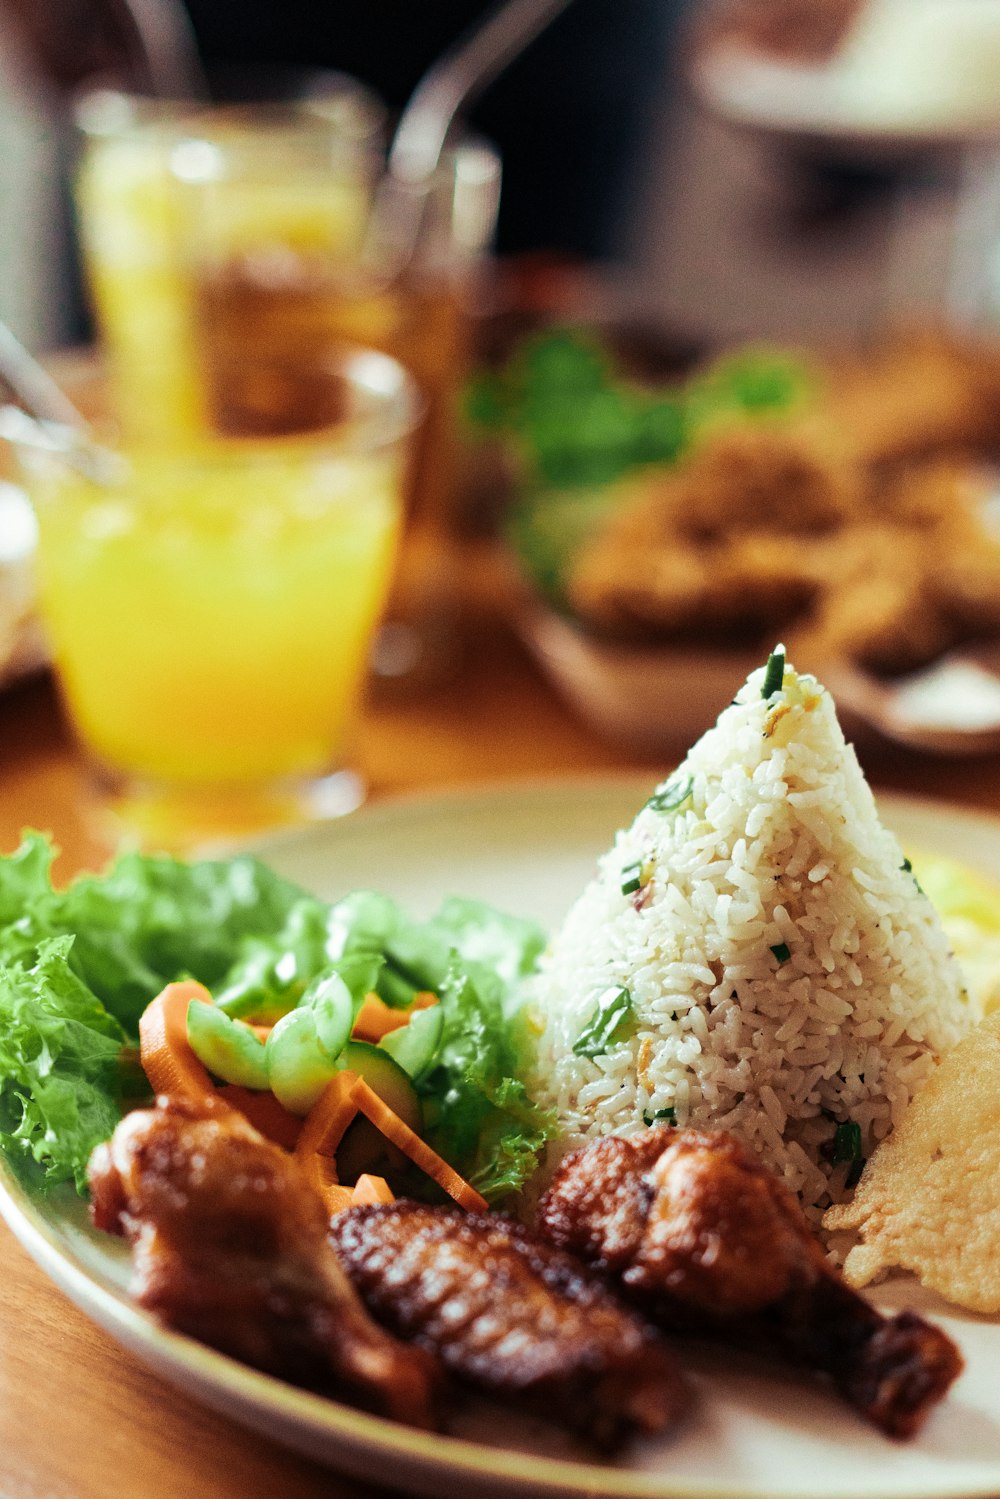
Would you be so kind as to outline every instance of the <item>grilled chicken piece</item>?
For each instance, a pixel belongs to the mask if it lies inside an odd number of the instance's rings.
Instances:
[[[538,1232],[550,1243],[575,1254],[610,1277],[623,1293],[660,1327],[717,1336],[744,1347],[777,1352],[829,1378],[847,1402],[888,1435],[902,1439],[913,1435],[962,1369],[962,1357],[948,1336],[910,1312],[886,1319],[846,1285],[812,1235],[797,1204],[784,1186],[731,1135],[658,1127],[637,1138],[605,1137],[565,1157],[538,1208]]]
[[[372,1314],[395,1333],[431,1350],[461,1383],[540,1412],[576,1430],[600,1447],[612,1448],[634,1430],[657,1433],[676,1422],[688,1404],[688,1390],[680,1370],[658,1335],[583,1265],[507,1219],[403,1202],[353,1209],[334,1217],[330,1232],[344,1266]]]
[[[160,1098],[155,1108],[130,1113],[117,1127],[111,1140],[96,1149],[88,1166],[95,1226],[128,1237],[133,1249],[132,1291],[138,1301],[168,1324],[262,1370],[347,1398],[367,1409],[421,1426],[430,1425],[436,1366],[421,1350],[403,1346],[370,1320],[327,1240],[328,1214],[289,1155],[265,1139],[232,1109]]]

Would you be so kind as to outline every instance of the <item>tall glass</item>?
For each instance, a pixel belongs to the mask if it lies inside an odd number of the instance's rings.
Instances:
[[[390,609],[393,627],[382,639],[395,649],[379,653],[386,668],[429,677],[444,664],[452,594],[459,396],[468,363],[469,313],[485,248],[492,238],[499,192],[499,160],[485,144],[463,143],[448,154],[431,189],[420,239],[402,273],[372,261],[368,230],[382,165],[378,136],[362,128],[363,110],[353,131],[332,122],[329,110],[298,107],[222,107],[165,120],[92,134],[79,179],[79,201],[98,314],[117,369],[119,405],[140,437],[165,428],[244,435],[282,432],[309,412],[316,397],[307,379],[321,349],[343,337],[387,352],[411,370],[426,399],[426,414],[407,481],[407,542]],[[139,332],[136,316],[115,313],[124,296],[120,265],[102,283],[99,183],[124,181],[117,155],[127,161],[139,134],[147,157],[144,192],[155,178],[163,252],[159,303],[170,303],[155,334],[150,322],[158,304],[148,285],[141,300],[148,327]],[[159,401],[129,372],[132,365],[148,367],[152,338],[165,385]]]
[[[302,816],[342,811],[357,803],[363,788],[351,761],[351,732],[372,638],[389,590],[401,515],[407,449],[420,411],[415,385],[400,365],[379,353],[361,351],[325,358],[327,404],[322,422],[280,436],[174,441],[168,446],[130,444],[110,451],[98,466],[70,464],[63,453],[22,448],[21,469],[38,516],[41,607],[68,711],[101,781],[125,822],[146,843],[186,845]]]
[[[197,202],[182,190],[185,160],[189,170],[215,139],[225,144],[238,137],[261,155],[262,170],[252,192],[235,193],[223,227],[226,248],[262,249],[284,242],[315,250],[357,241],[380,160],[382,116],[376,101],[350,79],[331,85],[319,100],[295,106],[207,107],[198,103],[151,100],[103,90],[83,96],[76,111],[84,142],[76,179],[76,199],[87,280],[107,363],[113,407],[130,441],[167,441],[212,430],[212,417],[203,373],[189,261]]]

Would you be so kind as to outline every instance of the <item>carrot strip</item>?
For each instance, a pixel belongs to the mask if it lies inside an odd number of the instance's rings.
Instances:
[[[395,1201],[394,1194],[384,1178],[365,1173],[359,1176],[353,1189],[352,1198],[352,1206],[360,1206],[375,1204],[388,1204]]]
[[[364,1113],[382,1134],[402,1151],[460,1205],[468,1211],[487,1211],[488,1205],[484,1198],[417,1135],[362,1079],[357,1078],[351,1091],[351,1097],[357,1109]]]
[[[428,991],[423,991],[416,994],[411,1005],[404,1009],[389,1007],[376,993],[370,993],[366,996],[356,1017],[352,1031],[352,1037],[376,1044],[387,1034],[406,1025],[414,1012],[438,1003],[438,996]]]
[[[353,1098],[353,1087],[358,1074],[345,1069],[332,1078],[304,1120],[295,1148],[295,1156],[314,1189],[326,1197],[328,1188],[337,1184],[337,1178],[334,1154],[348,1126],[357,1113],[358,1107]]]
[[[296,1148],[297,1156],[320,1155],[333,1156],[348,1125],[359,1109],[353,1098],[353,1087],[359,1080],[356,1073],[347,1068],[336,1073],[326,1085],[322,1093],[305,1118]]]
[[[323,1194],[330,1217],[331,1217],[355,1205],[355,1196],[351,1188],[346,1187],[335,1184],[331,1184],[324,1189]]]
[[[217,1096],[237,1110],[266,1138],[290,1151],[294,1150],[301,1133],[303,1121],[285,1109],[272,1093],[247,1088],[233,1084],[226,1084],[215,1089]]]
[[[189,980],[168,984],[146,1008],[139,1020],[140,1062],[156,1095],[181,1096],[197,1101],[216,1095],[211,1077],[190,1046],[187,1030],[187,1012],[191,1000],[213,1003],[209,992],[202,984]]]

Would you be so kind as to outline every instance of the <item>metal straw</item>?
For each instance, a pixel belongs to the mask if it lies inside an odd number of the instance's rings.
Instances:
[[[424,75],[401,115],[388,155],[388,170],[380,184],[373,209],[366,259],[373,270],[391,277],[399,274],[416,248],[430,185],[441,159],[450,129],[460,109],[474,99],[569,4],[571,0],[508,0],[446,52]]]

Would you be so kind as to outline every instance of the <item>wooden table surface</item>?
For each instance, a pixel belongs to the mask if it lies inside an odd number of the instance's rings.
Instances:
[[[161,1382],[75,1310],[0,1226],[0,1493],[10,1499],[163,1499],[196,1495],[203,1499],[340,1499],[377,1493],[352,1479],[342,1479],[216,1416]],[[610,773],[648,769],[651,781],[668,768],[602,742],[565,709],[503,622],[502,587],[491,581],[487,564],[478,554],[470,558],[464,661],[456,680],[433,693],[368,704],[358,740],[358,761],[374,799],[425,788],[585,772]],[[59,876],[102,863],[107,851],[93,827],[86,778],[48,677],[0,692],[0,849],[10,850],[25,825],[50,829],[62,849]],[[991,812],[1000,812],[1000,758],[961,762],[931,761],[882,749],[862,756],[875,786],[954,802]]]

